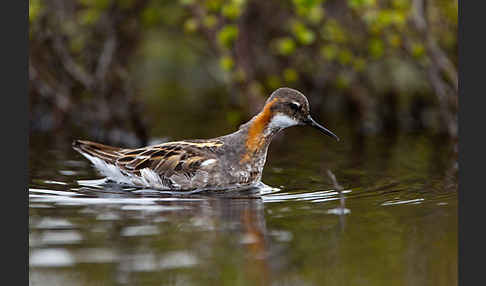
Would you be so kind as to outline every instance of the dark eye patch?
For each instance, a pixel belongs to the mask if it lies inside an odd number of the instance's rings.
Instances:
[[[295,111],[299,111],[301,108],[301,106],[300,105],[293,102],[289,102],[288,104],[291,109]]]

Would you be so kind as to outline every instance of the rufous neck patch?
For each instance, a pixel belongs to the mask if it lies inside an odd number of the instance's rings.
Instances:
[[[264,135],[264,131],[266,127],[269,123],[272,117],[273,113],[270,107],[277,101],[277,97],[266,104],[262,112],[258,114],[252,123],[249,128],[247,137],[246,142],[246,147],[249,152],[254,152],[260,148],[263,144],[265,140]]]

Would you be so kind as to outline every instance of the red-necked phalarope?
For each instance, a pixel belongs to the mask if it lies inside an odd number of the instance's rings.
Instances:
[[[246,123],[240,126],[236,132],[223,136],[211,139],[175,141],[136,149],[127,149],[109,146],[93,142],[77,140],[73,141],[73,147],[93,163],[100,173],[115,182],[156,189],[176,191],[231,189],[252,186],[260,182],[269,144],[275,135],[285,128],[297,125],[308,125],[316,128],[339,141],[338,137],[333,133],[313,120],[309,112],[309,104],[305,96],[297,90],[286,88],[278,88],[267,100],[262,111]]]

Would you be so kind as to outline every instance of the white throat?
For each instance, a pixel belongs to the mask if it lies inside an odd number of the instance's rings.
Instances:
[[[269,124],[269,129],[281,129],[293,126],[298,125],[298,122],[294,119],[286,115],[281,113],[278,113],[274,116],[273,116]]]

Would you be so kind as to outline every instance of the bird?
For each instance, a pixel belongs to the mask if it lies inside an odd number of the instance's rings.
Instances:
[[[310,114],[310,107],[307,98],[299,91],[284,86],[275,90],[267,99],[261,111],[231,134],[209,139],[198,139],[169,142],[134,149],[115,147],[84,140],[74,140],[72,145],[74,149],[89,160],[99,172],[109,180],[118,183],[139,187],[170,191],[229,190],[250,187],[260,183],[269,145],[276,134],[288,127],[305,125],[313,127],[338,141],[339,137],[313,119]]]

